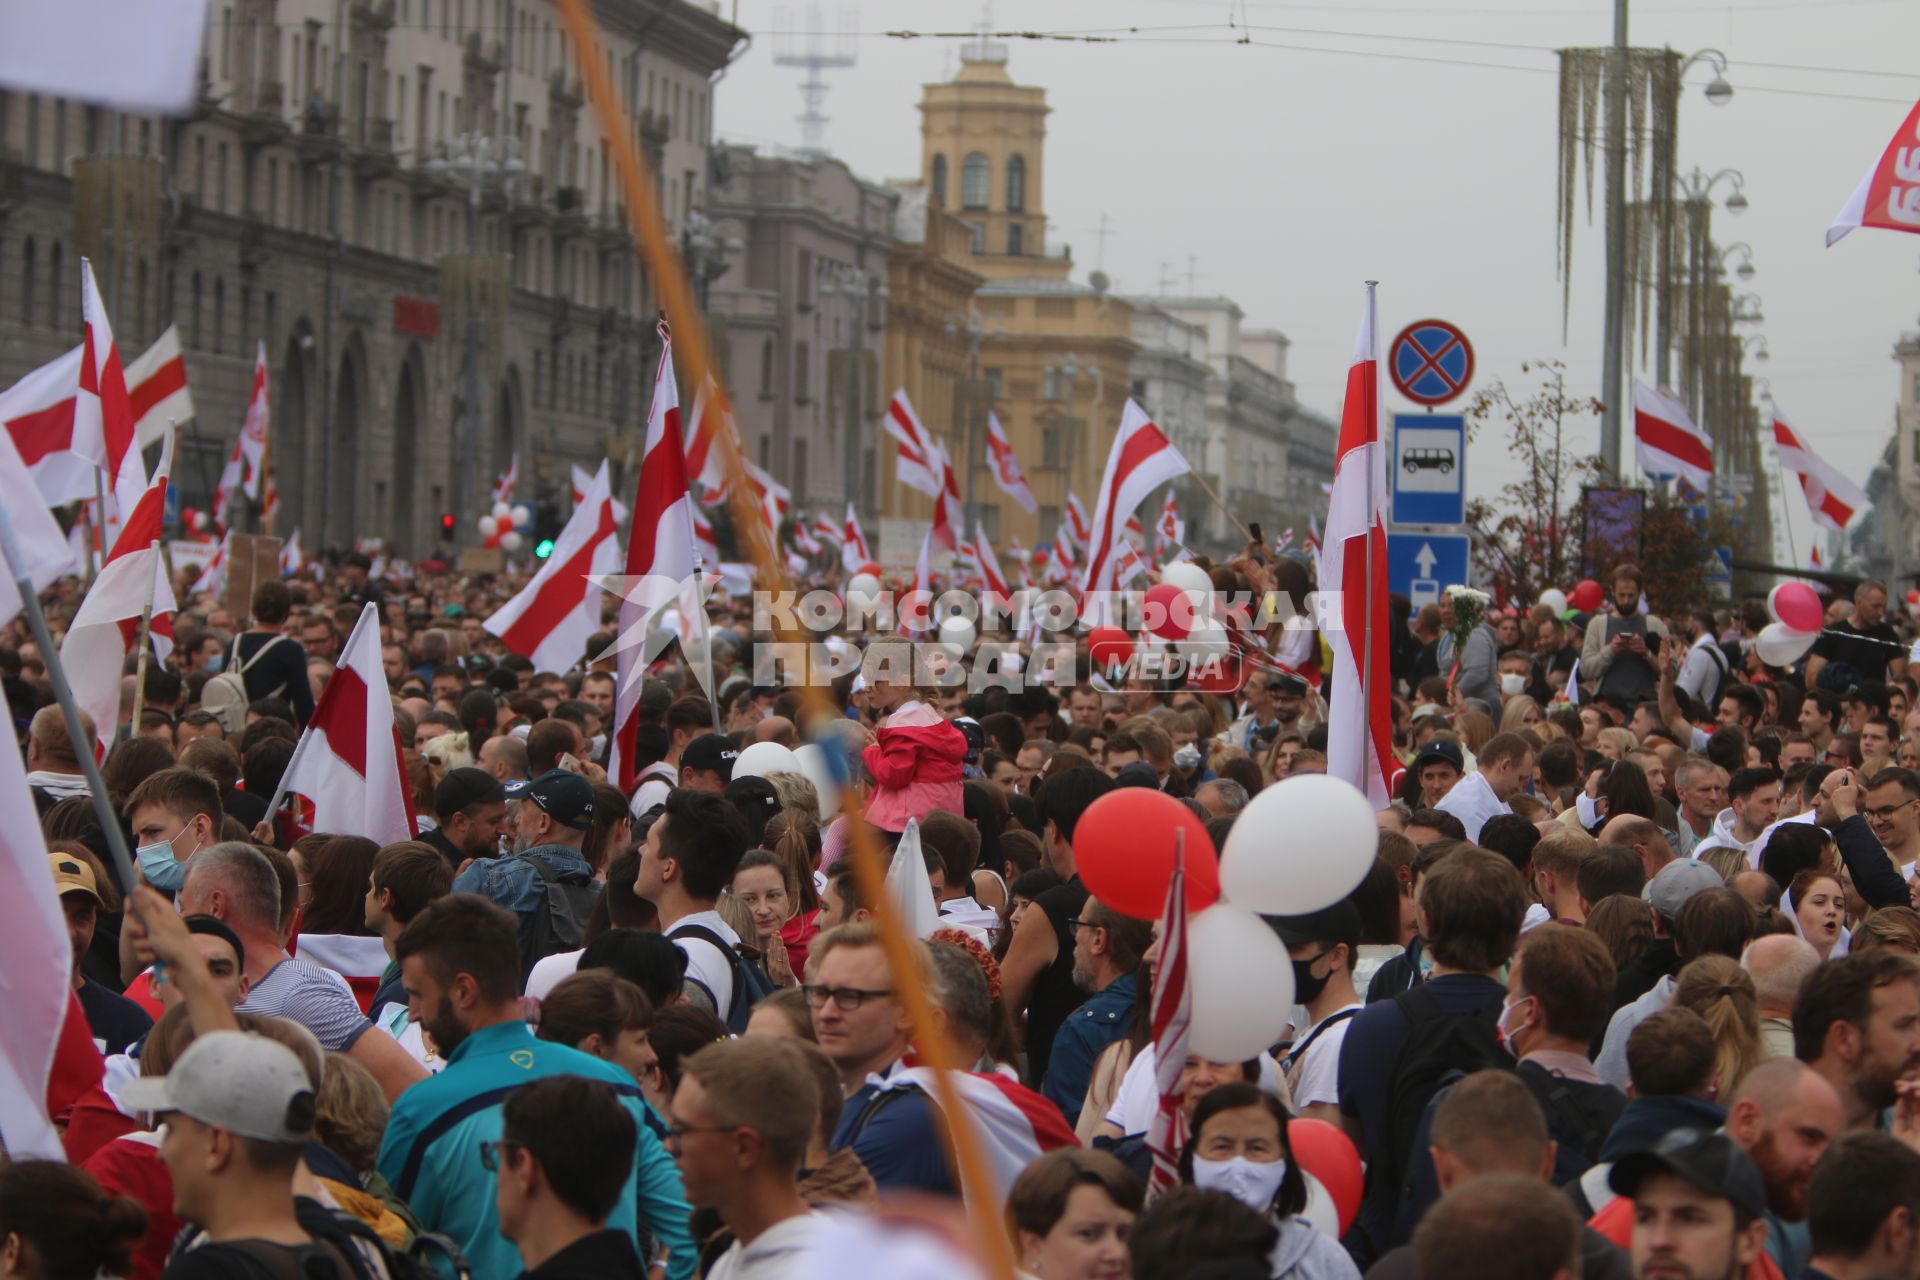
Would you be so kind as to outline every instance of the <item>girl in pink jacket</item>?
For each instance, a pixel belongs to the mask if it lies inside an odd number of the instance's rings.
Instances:
[[[911,678],[912,648],[904,642],[882,642],[869,647],[866,667],[870,682],[868,690],[869,704],[885,714],[876,732],[877,741],[864,749],[862,760],[875,785],[864,816],[879,829],[894,833],[902,832],[911,818],[923,818],[937,808],[958,814],[964,812],[963,765],[968,745],[962,732],[921,697]]]

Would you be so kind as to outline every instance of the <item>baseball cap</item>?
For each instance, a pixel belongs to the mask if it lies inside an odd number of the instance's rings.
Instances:
[[[63,897],[70,892],[83,892],[93,897],[97,903],[103,903],[92,867],[85,860],[67,853],[49,853],[48,857],[57,895]]]
[[[1288,948],[1311,943],[1345,943],[1352,949],[1359,945],[1362,923],[1359,909],[1349,900],[1343,900],[1316,912],[1289,916],[1269,916],[1263,917]]]
[[[1123,788],[1130,787],[1153,789],[1158,789],[1160,784],[1158,775],[1150,764],[1144,761],[1134,761],[1122,767],[1114,776],[1114,786]]]
[[[969,716],[961,716],[954,719],[951,723],[960,730],[966,741],[967,747],[965,758],[967,762],[977,762],[987,744],[985,732],[977,720]]]
[[[1653,1148],[1627,1154],[1614,1163],[1607,1178],[1612,1191],[1631,1199],[1647,1176],[1657,1173],[1673,1173],[1707,1194],[1732,1201],[1738,1216],[1748,1221],[1760,1217],[1766,1206],[1766,1193],[1760,1173],[1749,1155],[1724,1134],[1694,1129],[1672,1130]]]
[[[1461,748],[1457,742],[1443,739],[1434,739],[1423,746],[1414,760],[1413,767],[1416,773],[1429,762],[1440,761],[1452,765],[1456,770],[1465,773],[1464,757]]]
[[[507,784],[502,790],[507,799],[528,799],[562,825],[577,830],[588,830],[592,825],[594,804],[592,785],[581,775],[557,768],[528,781]]]
[[[739,754],[730,738],[720,734],[706,734],[694,739],[682,750],[681,767],[718,773],[723,781],[731,781],[734,762]]]
[[[499,781],[483,770],[469,766],[451,769],[435,788],[434,811],[442,820],[473,805],[504,800],[504,788]]]
[[[777,790],[768,778],[757,776],[747,776],[729,781],[724,791],[724,798],[745,816],[756,831],[763,830],[766,824],[780,811],[781,805]]]
[[[179,1112],[205,1124],[226,1129],[237,1135],[273,1144],[302,1145],[311,1137],[316,1111],[315,1095],[303,1065],[292,1050],[255,1032],[215,1031],[200,1035],[181,1055],[165,1077],[141,1077],[122,1085],[117,1099],[130,1110],[144,1112]]]
[[[1725,887],[1726,881],[1719,873],[1705,863],[1693,860],[1675,860],[1664,867],[1643,887],[1642,896],[1665,919],[1672,920],[1684,902],[1696,893],[1709,889]]]

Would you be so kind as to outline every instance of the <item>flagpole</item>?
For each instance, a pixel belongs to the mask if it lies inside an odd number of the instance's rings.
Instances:
[[[1250,529],[1223,501],[1202,473],[1190,468],[1188,474],[1201,488],[1204,493],[1241,533],[1249,543],[1254,540]]]
[[[1386,529],[1378,527],[1379,497],[1372,486],[1377,469],[1370,464],[1367,471],[1367,553],[1364,559],[1365,616],[1371,619],[1374,587],[1375,537],[1385,543]],[[1367,754],[1377,758],[1377,749],[1371,745],[1374,678],[1373,667],[1374,646],[1371,634],[1361,636],[1362,656],[1362,696],[1361,721],[1366,727]],[[1378,449],[1385,446],[1378,441],[1379,416],[1378,383],[1378,323],[1374,297],[1377,281],[1366,281],[1368,293],[1368,313],[1373,319],[1373,347],[1375,394],[1372,407],[1372,433]],[[1364,770],[1361,777],[1362,792],[1369,790]],[[1383,786],[1391,781],[1382,777]]]
[[[157,587],[155,576],[157,569],[149,574],[149,589],[148,598],[143,608],[137,635],[138,653],[136,668],[136,682],[130,732],[134,737],[141,733],[140,724],[145,705],[145,680],[149,662],[151,621]],[[149,552],[158,553],[161,543],[156,539],[150,543]]]
[[[88,579],[89,585],[98,572],[98,567],[103,567],[107,549],[107,518],[105,506],[105,489],[102,469],[96,466],[94,475],[95,489],[94,519],[90,524],[88,551]]]
[[[140,883],[127,844],[125,832],[94,757],[93,743],[84,725],[33,584],[24,566],[28,564],[10,513],[0,503],[0,553],[17,588],[35,642],[39,649],[56,700],[61,710],[74,755],[87,782],[95,818],[103,832],[116,873],[129,892]],[[137,915],[132,899],[128,897],[127,910]]]
[[[714,733],[722,733],[716,684],[713,677],[710,621],[704,617],[705,597],[699,590],[698,585],[704,576],[703,559],[697,548],[691,555],[699,607],[703,615],[701,626],[702,642],[701,646],[706,685]],[[685,603],[682,607],[682,626],[687,626]]]

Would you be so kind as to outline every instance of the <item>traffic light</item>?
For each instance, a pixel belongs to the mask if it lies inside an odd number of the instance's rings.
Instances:
[[[441,514],[440,525],[443,535],[450,537],[454,532],[456,525],[456,516],[451,512]]]
[[[534,553],[537,558],[544,560],[549,558],[553,552],[555,545],[554,539],[549,538],[539,540],[534,549]]]

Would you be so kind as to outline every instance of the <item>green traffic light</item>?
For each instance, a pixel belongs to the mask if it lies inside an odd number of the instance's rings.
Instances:
[[[542,539],[536,546],[534,550],[536,557],[544,560],[552,554],[555,544],[553,539]]]

